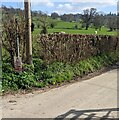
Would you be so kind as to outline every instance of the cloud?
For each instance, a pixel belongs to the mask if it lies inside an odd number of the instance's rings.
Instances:
[[[57,8],[58,9],[72,10],[73,8],[73,6],[71,4],[67,3],[68,4],[59,4]]]
[[[50,2],[49,1],[46,5],[49,7],[54,7],[54,3]]]
[[[69,2],[73,2],[73,3],[77,2],[82,3],[98,3],[102,4],[113,5],[117,4],[117,1],[119,0],[68,0]]]
[[[58,2],[56,3],[60,2],[62,3],[63,2],[68,2],[77,3],[75,2],[82,3],[96,3],[103,4],[112,5],[116,5],[118,1],[119,0],[31,0],[31,2],[34,2],[39,3],[37,2],[42,3],[47,3],[45,2],[53,4],[55,1],[55,3]],[[1,2],[17,2],[21,1],[24,2],[24,0],[1,0]],[[25,0],[27,1],[29,0]],[[52,6],[52,5],[51,4],[51,6]]]
[[[59,4],[57,8],[59,8],[57,9],[63,8],[63,4]]]
[[[66,3],[62,4],[64,3],[60,4],[62,3],[58,4],[54,11],[52,12],[57,12],[58,14],[71,13],[76,13],[80,12],[80,8],[81,10],[80,6],[76,6],[71,3]]]
[[[46,3],[47,1],[47,3],[52,1],[50,0],[31,0],[32,3],[36,3],[34,2],[39,3],[37,2],[42,3]]]
[[[79,4],[81,3],[76,4],[72,3],[67,3],[69,4],[59,4],[56,8],[55,12],[60,13],[58,14],[69,13],[74,13],[72,14],[78,13],[82,13],[83,11],[83,10],[92,8],[96,8],[98,7],[92,4]]]
[[[37,7],[38,6],[50,7],[54,7],[54,3],[52,2],[50,1],[52,0],[34,0],[36,1],[32,0],[31,0],[32,6],[36,7],[35,6]]]
[[[69,13],[82,13],[83,10],[89,8],[97,8],[97,11],[105,11],[103,12],[107,11],[106,12],[110,11],[108,12],[112,11],[116,11],[117,10],[115,9],[119,9],[119,7],[117,8],[117,1],[119,0],[30,0],[31,2],[32,9],[35,10],[48,11],[48,13],[51,13],[55,11],[60,14]],[[23,4],[24,0],[3,0],[1,1],[8,2],[22,2]]]
[[[67,9],[72,10],[73,8],[74,7],[70,4],[64,4],[64,7]]]

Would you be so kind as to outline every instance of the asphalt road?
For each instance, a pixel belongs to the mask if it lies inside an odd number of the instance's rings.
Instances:
[[[119,114],[117,114],[117,110],[119,110],[117,105],[117,101],[118,97],[117,92],[119,92],[119,89],[117,89],[117,80],[118,76],[117,75],[117,71],[119,72],[117,69],[115,69],[101,75],[82,82],[77,82],[70,85],[66,85],[58,88],[52,89],[48,92],[40,93],[37,92],[33,94],[11,96],[11,95],[3,97],[2,104],[2,117],[5,118],[75,118],[73,119],[80,118],[87,118],[88,120],[94,118],[115,118],[119,117]]]

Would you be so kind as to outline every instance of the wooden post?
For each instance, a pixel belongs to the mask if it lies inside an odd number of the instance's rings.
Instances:
[[[25,15],[25,20],[26,26],[25,30],[26,34],[25,33],[26,45],[26,63],[28,64],[32,64],[32,43],[31,30],[31,17],[30,4],[30,0],[24,0]]]
[[[119,36],[119,0],[117,3],[117,36]]]

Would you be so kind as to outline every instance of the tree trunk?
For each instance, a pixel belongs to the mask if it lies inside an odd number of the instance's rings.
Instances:
[[[11,63],[12,65],[14,69],[14,53],[12,48],[9,50],[10,52]]]
[[[84,30],[88,30],[89,26],[90,25],[86,25],[86,29]]]

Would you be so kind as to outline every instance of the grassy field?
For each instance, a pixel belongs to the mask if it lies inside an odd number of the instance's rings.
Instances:
[[[74,26],[77,25],[79,26],[77,27],[81,27],[81,24],[77,22],[67,22],[61,21],[57,21],[56,24],[55,29],[74,29]]]
[[[74,34],[95,34],[95,29],[94,28],[90,28],[87,30],[86,31],[84,27],[84,29],[80,29],[81,27],[81,23],[77,22],[66,22],[59,20],[53,20],[52,23],[53,21],[57,24],[56,25],[52,30],[49,26],[48,31],[48,33],[51,33],[64,31],[65,33]],[[110,31],[108,31],[109,29],[105,27],[102,27],[101,31],[98,30],[97,33],[99,35],[112,35],[116,36],[117,35],[117,31],[108,32]],[[37,29],[39,28],[35,27],[35,32],[34,30],[33,35],[35,35],[40,34],[41,28]],[[75,29],[75,25],[79,26],[78,27],[78,29]],[[50,19],[49,21],[51,21]]]
[[[64,31],[65,33],[74,34],[95,34],[95,29],[91,28],[88,29],[90,30],[81,29],[83,30],[75,29],[64,29],[66,28],[59,29],[53,28],[55,29],[48,29],[48,33],[51,33]],[[108,32],[108,29],[104,27],[103,27],[101,31],[98,30],[97,33],[99,35],[112,35],[116,36],[117,34],[117,32],[116,31]],[[34,30],[33,35],[41,34],[40,33],[41,29],[35,29],[35,32]]]

